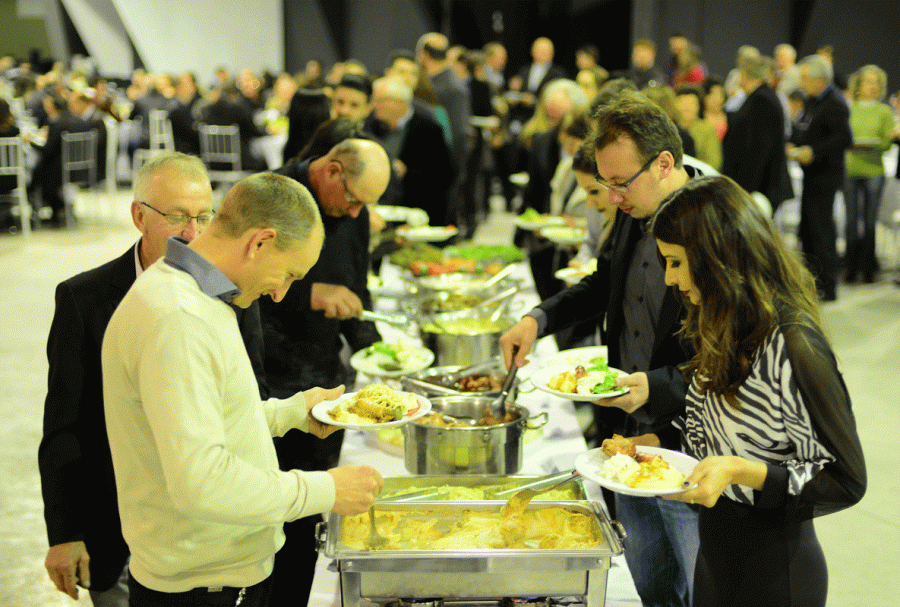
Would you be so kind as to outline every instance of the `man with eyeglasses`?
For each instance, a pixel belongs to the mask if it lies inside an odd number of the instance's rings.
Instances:
[[[355,377],[348,373],[340,354],[345,340],[354,353],[382,339],[374,323],[360,318],[363,308],[372,310],[372,300],[367,285],[367,275],[370,265],[370,227],[368,206],[380,198],[388,182],[390,167],[387,154],[379,144],[370,140],[350,138],[336,144],[326,155],[287,165],[275,171],[297,180],[311,192],[321,213],[325,236],[319,260],[304,278],[298,281],[278,304],[264,299],[260,303],[265,341],[265,368],[272,396],[283,398],[315,386],[330,388],[343,384],[352,386]],[[286,543],[276,556],[272,604],[306,604],[317,560],[314,529],[321,517],[314,515],[285,524]],[[337,464],[344,434],[341,430],[324,439],[294,430],[275,440],[281,469],[328,470]]]
[[[686,310],[680,295],[665,286],[654,240],[645,227],[664,199],[694,177],[716,173],[710,166],[684,155],[676,126],[657,105],[637,91],[625,91],[616,101],[600,107],[594,117],[597,128],[594,146],[599,184],[607,190],[610,204],[619,207],[612,231],[601,251],[596,272],[535,308],[499,339],[509,365],[513,344],[521,347],[514,363],[522,366],[536,339],[595,317],[608,350],[608,364],[631,374],[616,381],[630,388],[630,393],[598,403],[626,410],[648,400],[683,409],[687,385],[676,367],[690,358],[678,334]],[[615,493],[614,514],[628,532],[625,557],[644,606],[690,606],[698,543],[696,507],[659,498],[631,497]],[[637,438],[639,444],[680,449],[679,437],[669,418],[649,424],[643,418],[605,407],[601,413],[609,432]]]
[[[168,238],[175,235],[190,241],[209,224],[214,215],[211,186],[203,163],[196,157],[178,153],[165,153],[145,163],[136,177],[131,212],[133,221],[142,237],[119,258],[62,282],[56,289],[56,308],[48,339],[49,379],[44,415],[44,432],[38,453],[49,545],[45,566],[57,589],[77,599],[79,585],[88,589],[94,606],[125,606],[128,602],[125,567],[130,553],[122,536],[110,450],[104,419],[100,357],[101,340],[111,315],[138,275],[164,255]],[[262,336],[258,305],[237,312],[240,326],[258,381],[262,380]]]

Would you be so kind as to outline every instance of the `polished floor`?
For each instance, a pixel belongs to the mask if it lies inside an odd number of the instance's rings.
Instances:
[[[0,546],[0,607],[50,607],[91,603],[84,591],[78,604],[56,591],[44,572],[43,559],[47,548],[36,456],[40,435],[47,369],[45,346],[54,305],[54,286],[61,280],[120,255],[137,237],[127,215],[127,193],[110,203],[102,199],[88,203],[78,210],[82,219],[73,231],[36,231],[27,243],[19,236],[0,236],[0,497]],[[891,607],[897,604],[900,591],[900,413],[900,291],[893,281],[896,269],[885,271],[876,284],[840,286],[838,301],[824,305],[823,316],[853,400],[854,409],[868,465],[869,489],[863,501],[853,508],[815,521],[829,563],[829,607]],[[479,230],[478,241],[505,243],[511,238],[511,216],[496,209]],[[887,268],[896,268],[899,242],[887,231],[880,233]],[[72,495],[73,500],[91,500],[90,495]]]

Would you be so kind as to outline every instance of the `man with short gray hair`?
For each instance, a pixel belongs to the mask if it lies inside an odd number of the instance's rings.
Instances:
[[[820,55],[806,57],[799,65],[799,83],[807,97],[805,108],[796,123],[786,149],[788,156],[797,160],[803,169],[799,236],[808,266],[816,278],[817,287],[822,301],[833,301],[837,298],[836,288],[839,260],[836,248],[836,228],[833,218],[834,199],[838,188],[842,185],[845,174],[844,153],[852,144],[852,134],[849,123],[849,109],[842,95],[832,82],[833,72],[831,64]]]

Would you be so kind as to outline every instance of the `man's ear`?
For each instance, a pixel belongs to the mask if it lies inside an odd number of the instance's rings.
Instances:
[[[146,214],[147,208],[142,205],[139,201],[135,200],[131,202],[131,213],[133,222],[135,226],[142,234],[146,234],[145,221],[146,223]]]
[[[256,228],[250,235],[245,250],[248,259],[254,259],[259,252],[265,247],[274,245],[277,238],[277,232],[272,228]]]
[[[666,178],[671,174],[675,167],[674,156],[667,150],[659,154],[660,178],[661,180]]]

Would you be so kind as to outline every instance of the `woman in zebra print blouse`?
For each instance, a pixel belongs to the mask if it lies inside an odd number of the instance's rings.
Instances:
[[[683,333],[697,354],[682,369],[690,383],[684,412],[673,422],[682,432],[682,449],[702,461],[687,481],[694,487],[674,498],[702,505],[699,521],[701,543],[695,575],[695,606],[751,605],[824,606],[827,587],[827,568],[811,519],[854,505],[862,498],[866,483],[865,465],[847,390],[820,325],[814,279],[795,254],[785,246],[771,219],[762,213],[751,197],[731,179],[717,176],[693,180],[665,200],[650,225],[665,267],[665,283],[678,289],[689,303]],[[652,417],[662,412],[640,411]]]

